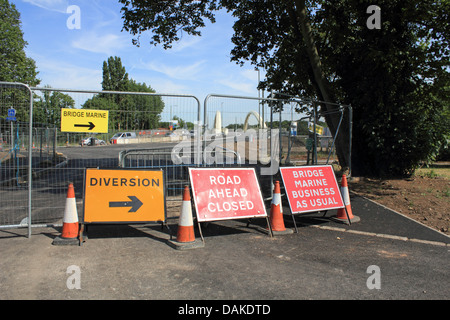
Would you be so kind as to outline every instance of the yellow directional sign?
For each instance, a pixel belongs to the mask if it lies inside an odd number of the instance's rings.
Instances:
[[[111,169],[100,169],[88,168],[85,174],[84,207],[84,223],[90,223],[125,222],[130,223],[135,222],[139,223],[148,222],[165,222],[165,205],[163,175],[163,171],[135,170]]]
[[[78,109],[70,109],[63,108],[61,111],[61,132],[77,132],[100,133],[108,133],[108,122],[109,112],[102,110]]]
[[[316,134],[321,135],[323,134],[324,128],[322,126],[316,125]],[[313,123],[309,122],[308,124],[308,128],[310,132],[314,132],[314,127]]]

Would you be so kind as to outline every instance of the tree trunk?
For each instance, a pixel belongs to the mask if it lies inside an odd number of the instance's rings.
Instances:
[[[328,82],[323,72],[321,62],[312,32],[311,26],[306,9],[305,0],[295,0],[294,5],[287,4],[290,17],[291,17],[296,35],[300,40],[302,39],[305,44],[311,67],[314,79],[310,79],[315,82],[319,97],[326,102],[334,103],[332,91],[329,87]],[[343,168],[349,166],[350,162],[349,153],[350,148],[348,112],[347,112],[341,124],[336,140],[336,151],[340,164]],[[322,111],[326,111],[325,119],[334,137],[338,128],[341,114],[337,111],[340,106],[325,103],[321,105]],[[287,3],[291,3],[289,0]]]

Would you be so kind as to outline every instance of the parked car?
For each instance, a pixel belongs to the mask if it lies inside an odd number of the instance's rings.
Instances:
[[[132,132],[118,132],[120,133],[116,133],[112,138],[111,136],[110,143],[112,144],[116,144],[118,140],[125,139],[137,138],[136,137],[136,133]]]
[[[85,138],[80,141],[80,145],[83,146],[87,146],[102,145],[106,145],[106,142],[97,138],[93,137],[88,137],[86,138]]]

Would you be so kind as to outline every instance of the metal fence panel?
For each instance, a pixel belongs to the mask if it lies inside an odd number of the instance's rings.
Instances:
[[[291,126],[289,132],[285,131],[283,135],[283,145],[287,146],[283,155],[286,164],[291,163],[297,165],[324,164],[329,164],[333,162],[337,163],[339,161],[336,155],[336,146],[335,144],[337,136],[341,133],[342,135],[341,124],[345,121],[349,121],[348,114],[351,110],[350,106],[344,105],[339,106],[335,111],[325,112],[316,107],[314,109],[314,103],[310,103],[308,106],[309,111],[291,118]],[[339,118],[339,123],[337,127],[337,131],[333,134],[326,124],[325,115],[332,115]]]
[[[0,122],[0,207],[2,208],[0,216],[0,227],[8,227],[20,225],[27,226],[31,216],[31,201],[30,196],[32,172],[31,169],[32,159],[35,154],[33,151],[31,143],[32,139],[32,127],[27,124],[32,120],[33,108],[32,93],[29,87],[23,84],[0,82],[0,113],[1,117]]]
[[[205,140],[208,136],[216,136],[218,140],[222,139],[227,147],[238,151],[246,164],[256,164],[260,169],[260,180],[265,181],[270,176],[270,190],[274,178],[279,179],[278,167],[285,165],[298,165],[327,164],[338,161],[335,152],[335,140],[340,131],[340,124],[349,120],[351,129],[351,107],[337,104],[338,108],[334,111],[340,118],[339,126],[334,136],[326,126],[325,113],[320,110],[320,102],[307,100],[297,97],[272,92],[268,97],[249,97],[211,94],[205,99],[204,106]],[[351,130],[350,132],[349,149],[351,151]],[[234,145],[228,143],[230,138],[234,141]],[[264,195],[268,194],[267,190],[263,190]],[[204,150],[208,143],[204,141]]]
[[[351,131],[351,106],[331,103],[336,106],[336,111],[326,112],[320,108],[322,102],[307,100],[298,97],[277,93],[271,93],[269,97],[263,98],[222,95],[210,95],[205,99],[204,110],[204,119],[206,131],[212,134],[228,136],[238,132],[249,135],[247,131],[265,129],[269,131],[277,130],[277,141],[268,146],[267,150],[271,150],[272,161],[277,161],[282,164],[306,165],[338,161],[335,151],[335,142],[337,135],[341,132],[341,123],[348,123]],[[326,123],[325,116],[332,114],[340,119],[336,132],[332,134]],[[258,158],[261,152],[265,150],[257,150]]]
[[[333,161],[334,137],[324,132],[320,135],[310,133],[320,126],[320,120],[324,115],[314,108],[306,108],[304,113],[297,112],[301,104],[315,105],[296,97],[268,98],[221,95],[207,95],[202,110],[200,102],[196,97],[188,95],[80,90],[45,88],[30,88],[26,85],[0,82],[0,203],[2,210],[0,217],[0,228],[15,227],[28,227],[30,236],[32,226],[51,225],[60,225],[65,206],[68,183],[74,183],[79,218],[82,214],[84,173],[88,167],[111,168],[144,168],[164,170],[169,200],[181,201],[182,190],[189,182],[188,167],[250,166],[256,169],[263,195],[266,200],[271,198],[274,178],[280,165],[299,165]],[[107,133],[73,132],[61,132],[61,108],[109,111],[109,117]],[[341,121],[348,121],[343,115],[348,109],[351,129],[351,107],[342,105],[337,112],[341,112]],[[112,139],[113,135],[127,133],[131,136],[127,138]],[[305,125],[305,121],[312,123],[312,130]]]
[[[171,201],[182,201],[184,187],[189,184],[189,178],[188,167],[198,167],[200,165],[196,161],[197,155],[194,137],[187,138],[169,147],[150,149],[134,149],[122,151],[119,156],[119,166],[125,168],[132,168],[163,169],[165,176],[167,194]],[[241,166],[241,161],[239,153],[219,146],[213,152],[210,156],[215,159],[220,159],[220,162],[215,161],[210,164],[203,161],[200,166],[220,167]]]
[[[242,165],[254,167],[258,176],[263,196],[266,200],[271,199],[273,190],[273,177],[277,174],[280,161],[280,132],[278,127],[273,127],[274,106],[282,100],[271,98],[251,97],[241,96],[211,94],[206,97],[204,104],[205,139],[203,148],[206,152],[216,146],[221,146],[238,153]]]
[[[90,167],[119,168],[119,155],[122,150],[133,148],[156,148],[177,143],[182,137],[181,132],[185,132],[200,120],[200,102],[196,97],[187,95],[146,93],[142,92],[114,92],[44,88],[29,88],[25,85],[0,83],[0,105],[2,114],[7,114],[7,109],[15,107],[18,122],[12,124],[2,119],[0,123],[1,132],[0,141],[2,159],[0,171],[1,192],[0,199],[2,210],[0,217],[0,227],[32,227],[46,225],[61,225],[64,212],[68,185],[74,183],[79,219],[82,215],[84,169]],[[110,119],[107,133],[83,133],[61,132],[61,108],[78,109],[83,108],[108,110]],[[132,132],[134,137],[111,144],[110,139],[116,132]],[[81,143],[85,138],[91,138],[88,145]],[[179,127],[170,128],[172,123],[178,123]],[[24,92],[11,94],[15,90]],[[151,106],[159,106],[154,111]]]

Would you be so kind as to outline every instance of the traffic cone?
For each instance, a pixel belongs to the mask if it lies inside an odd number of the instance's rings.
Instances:
[[[279,181],[275,181],[273,196],[271,204],[270,216],[269,219],[273,234],[275,235],[288,234],[293,233],[293,229],[286,229],[284,222],[283,211],[281,198],[280,185]]]
[[[202,247],[204,246],[203,242],[195,239],[195,233],[194,231],[193,220],[191,202],[189,187],[185,186],[183,194],[183,200],[178,225],[176,241],[172,240],[168,241],[171,246],[177,249],[183,250],[184,249],[190,249]]]
[[[339,208],[335,217],[333,217],[333,220],[336,221],[349,224],[350,220],[350,223],[359,222],[360,218],[359,217],[352,214],[352,210],[350,200],[346,175],[343,175],[342,177],[340,190],[342,195],[345,208]],[[348,212],[348,217],[347,215]]]
[[[191,242],[195,241],[195,235],[194,231],[192,214],[191,201],[189,187],[186,186],[184,190],[183,197],[182,208],[178,226],[177,235],[177,242]]]
[[[75,195],[73,183],[70,183],[68,189],[64,214],[63,221],[63,225],[62,232],[61,236],[54,239],[53,244],[56,245],[78,245],[79,241],[78,237],[79,235],[79,231],[78,214],[77,212]]]

